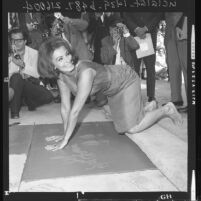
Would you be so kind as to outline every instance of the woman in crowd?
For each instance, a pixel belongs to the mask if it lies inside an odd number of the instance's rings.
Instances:
[[[144,109],[141,96],[140,83],[140,79],[135,71],[126,65],[110,65],[100,66],[100,64],[94,62],[83,60],[78,61],[73,52],[66,41],[60,38],[51,38],[43,43],[39,49],[38,72],[43,77],[57,77],[57,80],[61,95],[61,114],[64,125],[64,135],[56,137],[50,138],[50,140],[54,140],[58,143],[51,145],[47,145],[45,149],[55,151],[64,148],[68,143],[71,136],[75,128],[78,118],[78,116],[85,103],[89,95],[93,95],[101,91],[108,97],[108,104],[109,104],[115,128],[118,133],[127,133],[132,134],[140,132],[149,127],[162,118],[167,117],[171,118],[173,122],[178,124],[182,122],[181,117],[172,103],[169,103],[162,107],[157,109],[149,106],[154,103],[152,101],[148,107]],[[75,99],[72,105],[70,99],[71,92],[75,95]]]

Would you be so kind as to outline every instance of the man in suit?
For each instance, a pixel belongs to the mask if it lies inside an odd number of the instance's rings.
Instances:
[[[157,27],[159,23],[162,18],[162,13],[154,12],[156,13],[148,12],[122,12],[122,17],[130,32],[133,36],[137,36],[143,39],[146,37],[146,33],[150,33],[152,38],[154,49],[156,48],[157,36]],[[147,73],[147,91],[148,101],[150,102],[154,100],[155,100],[155,65],[156,55],[154,54],[143,58],[144,63],[146,67]],[[134,53],[133,55],[134,59],[134,63],[135,69],[139,76],[140,72],[140,68],[142,59],[138,59],[135,52]]]
[[[183,72],[184,79],[185,83],[186,93],[187,95],[187,19],[185,15],[181,12],[167,12],[165,14],[166,26],[165,43],[167,55],[167,62],[169,73],[170,84],[171,92],[171,97],[172,101],[178,109],[178,110],[182,110],[186,111],[187,109],[186,107],[182,108],[183,104],[182,93],[181,94],[182,79],[181,72]]]
[[[116,19],[112,19],[108,24],[109,28],[110,36],[107,36],[101,40],[102,45],[101,46],[101,60],[103,64],[112,65],[128,65],[132,68],[134,68],[134,64],[132,54],[132,52],[139,48],[139,44],[138,43],[134,38],[134,37],[130,35],[129,31],[125,25],[120,21]]]

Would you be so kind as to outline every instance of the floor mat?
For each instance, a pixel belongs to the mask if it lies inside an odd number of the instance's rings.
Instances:
[[[82,123],[77,126],[73,135],[68,145],[64,149],[54,152],[45,150],[45,145],[52,143],[46,142],[45,138],[49,136],[58,135],[63,135],[63,124],[41,125],[36,125],[34,129],[33,137],[30,151],[25,168],[22,180],[24,181],[41,179],[76,176],[83,175],[90,175],[111,173],[132,172],[141,170],[156,169],[156,168],[148,158],[133,141],[126,136],[117,134],[111,122],[96,122],[92,123]]]

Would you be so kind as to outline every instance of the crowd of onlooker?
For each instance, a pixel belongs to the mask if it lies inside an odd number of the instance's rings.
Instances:
[[[163,20],[167,25],[162,24],[161,32],[164,38],[164,44],[165,48],[163,49],[166,59],[171,90],[171,100],[180,111],[186,111],[188,107],[183,107],[183,100],[181,94],[182,71],[184,76],[186,91],[187,89],[187,18],[185,13],[177,12],[162,13],[156,12],[109,12],[79,13],[73,12],[71,13],[8,13],[8,54],[9,76],[9,97],[11,114],[11,118],[19,118],[20,109],[22,105],[26,105],[30,111],[35,110],[38,106],[52,102],[60,102],[60,97],[56,79],[45,79],[40,77],[37,70],[38,50],[41,44],[50,37],[62,37],[76,53],[79,60],[90,60],[102,64],[110,65],[117,64],[128,64],[140,77],[144,77],[143,69],[146,69],[147,91],[148,103],[155,99],[155,86],[156,74],[155,70],[156,58],[156,53],[142,58],[138,58],[135,51],[141,47],[134,37],[138,37],[145,40],[147,32],[151,35],[153,46],[156,52],[157,48],[157,35],[159,27],[159,23]],[[100,107],[107,104],[107,99],[103,94],[99,93],[94,97],[89,97],[88,101],[92,101],[95,105]],[[157,51],[160,54],[161,49]]]

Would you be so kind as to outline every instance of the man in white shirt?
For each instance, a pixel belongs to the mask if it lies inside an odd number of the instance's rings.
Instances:
[[[38,55],[38,51],[26,46],[26,34],[20,29],[16,28],[9,32],[9,38],[11,42],[11,46],[12,52],[10,56],[9,63],[9,74],[10,86],[14,91],[14,97],[10,103],[11,113],[11,118],[19,118],[19,113],[21,105],[23,99],[29,110],[31,111],[35,110],[38,106],[49,103],[53,100],[52,94],[44,87],[40,85],[39,75],[37,69]]]

